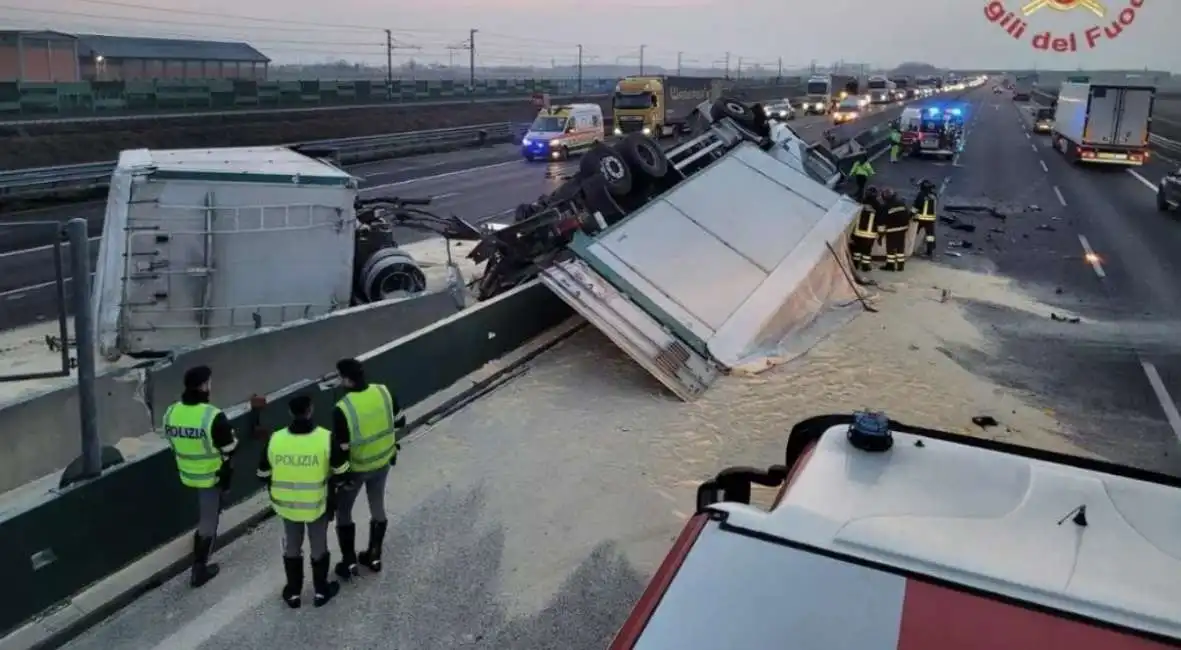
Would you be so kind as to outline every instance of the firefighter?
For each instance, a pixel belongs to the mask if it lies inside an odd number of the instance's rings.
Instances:
[[[326,605],[339,591],[339,583],[328,580],[331,560],[327,543],[329,512],[328,501],[331,478],[345,476],[349,469],[348,451],[333,443],[331,431],[313,423],[313,410],[311,398],[303,394],[290,399],[289,406],[292,421],[288,426],[275,432],[268,441],[256,474],[267,484],[273,510],[281,519],[284,531],[283,558],[286,580],[282,593],[283,600],[291,608],[300,608],[304,579],[302,548],[305,534],[309,542],[315,607]]]
[[[934,184],[930,181],[924,179],[919,185],[919,190],[915,198],[912,209],[917,226],[916,234],[923,234],[925,243],[924,256],[928,258],[933,258],[936,250],[936,224],[937,220],[936,209],[937,198]]]
[[[910,224],[910,211],[900,197],[891,188],[884,188],[879,193],[881,198],[877,215],[875,219],[878,231],[884,235],[886,251],[886,262],[882,269],[888,271],[902,272],[905,268],[906,254],[905,247],[907,234]]]
[[[210,402],[212,371],[207,365],[188,368],[183,377],[184,391],[179,401],[169,406],[163,417],[163,432],[174,453],[180,481],[184,486],[195,489],[198,506],[198,523],[194,536],[190,585],[195,588],[202,586],[219,574],[219,567],[209,562],[217,532],[224,493],[229,487],[231,476],[230,458],[239,444],[227,416]]]
[[[897,124],[891,125],[890,137],[890,162],[894,163],[898,162],[901,151],[901,145],[902,135]]]
[[[858,220],[853,231],[851,245],[853,262],[857,270],[864,272],[872,271],[872,251],[879,234],[875,227],[879,199],[877,188],[869,186],[866,190]]]
[[[869,179],[876,173],[868,159],[863,161],[858,161],[854,163],[850,171],[850,176],[853,178],[856,185],[856,191],[855,198],[859,201],[863,201]]]
[[[407,424],[398,403],[386,386],[367,382],[362,364],[354,358],[340,360],[336,366],[342,385],[348,392],[336,405],[333,414],[333,431],[338,440],[347,440],[351,472],[350,489],[341,489],[336,509],[336,525],[342,558],[335,569],[337,575],[346,580],[358,574],[358,563],[375,572],[381,571],[382,544],[387,528],[384,500],[384,491],[390,467],[395,464],[399,448],[396,433]],[[366,493],[370,514],[368,547],[358,553],[356,549],[356,527],[352,514],[353,507],[363,484]]]

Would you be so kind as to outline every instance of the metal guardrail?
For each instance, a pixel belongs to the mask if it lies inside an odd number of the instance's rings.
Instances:
[[[511,141],[515,130],[511,123],[504,122],[460,127],[298,143],[287,145],[332,158],[343,165],[435,151],[442,149],[472,147]],[[116,162],[109,161],[96,163],[4,171],[0,171],[0,198],[33,198],[49,196],[62,191],[79,192],[107,187]]]

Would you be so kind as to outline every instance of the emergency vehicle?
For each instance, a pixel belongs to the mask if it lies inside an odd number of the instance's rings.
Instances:
[[[747,467],[728,468],[699,487],[695,511],[610,646],[611,650],[644,649],[706,650],[790,647],[796,650],[1161,650],[1181,644],[1181,478],[976,437],[904,425],[875,413],[815,417],[797,424],[787,438],[784,462],[764,470]],[[766,486],[769,509],[751,505],[757,486]]]
[[[906,155],[923,156],[932,156],[951,159],[962,150],[963,108],[958,106],[928,106],[913,107],[905,108],[898,122],[901,133],[901,146]]]
[[[585,150],[604,139],[604,130],[602,110],[598,104],[585,103],[543,107],[521,142],[521,151],[524,158],[529,161],[540,159],[551,160],[565,160],[574,152]]]

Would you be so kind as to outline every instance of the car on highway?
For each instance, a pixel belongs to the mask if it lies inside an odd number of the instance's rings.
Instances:
[[[1034,118],[1033,129],[1035,133],[1044,134],[1052,133],[1054,127],[1055,111],[1053,108],[1044,107],[1034,110]]]
[[[1157,205],[1159,210],[1163,212],[1172,209],[1177,209],[1181,204],[1181,168],[1178,169],[1168,174],[1162,178],[1158,186],[1157,199]]]
[[[766,103],[764,107],[767,115],[771,120],[787,121],[794,120],[797,115],[796,109],[787,98],[780,100],[773,100]]]
[[[993,94],[1001,94],[1003,93],[1003,89],[999,86],[995,86],[993,89]]]
[[[833,124],[844,124],[856,120],[861,114],[864,108],[860,98],[850,97],[841,101],[833,113],[832,120]]]

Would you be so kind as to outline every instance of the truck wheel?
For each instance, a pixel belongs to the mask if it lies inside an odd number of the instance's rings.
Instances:
[[[604,145],[598,145],[589,150],[580,163],[580,171],[587,177],[600,177],[605,182],[607,191],[613,196],[620,197],[628,195],[633,188],[634,178],[627,164],[620,155],[610,148]]]
[[[616,145],[616,149],[623,159],[628,163],[634,176],[640,176],[655,179],[663,178],[669,172],[669,163],[661,147],[651,138],[638,134],[633,134],[626,137]]]
[[[1170,205],[1167,199],[1163,190],[1158,188],[1157,197],[1157,204],[1158,210],[1162,212],[1166,212],[1170,210]]]
[[[406,297],[426,291],[426,276],[411,256],[398,248],[388,248],[375,251],[363,265],[360,276],[361,284],[360,289],[365,302],[371,303],[393,298]]]
[[[715,120],[725,118],[729,118],[741,126],[752,129],[756,128],[757,122],[752,110],[740,101],[732,98],[723,97],[714,102],[712,106],[712,115]]]

